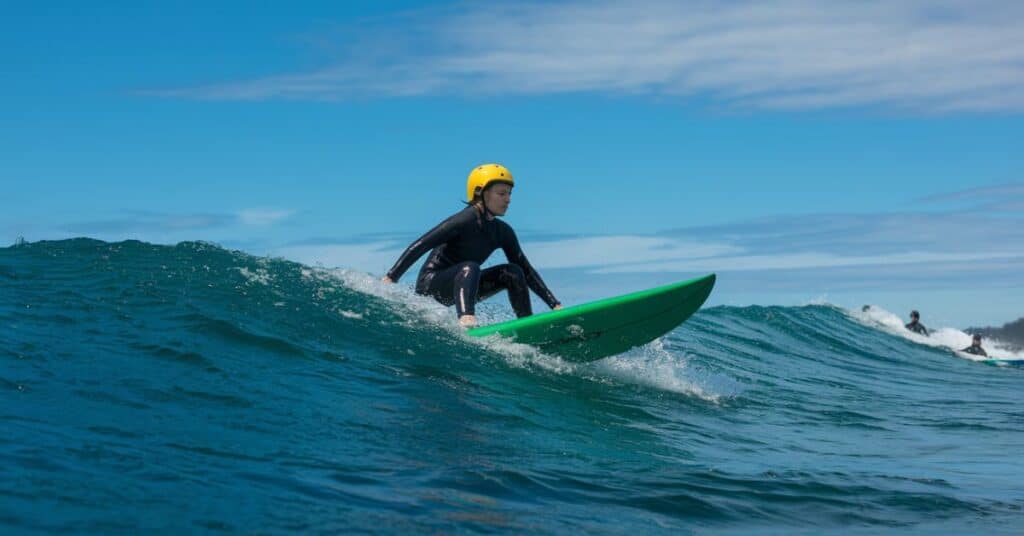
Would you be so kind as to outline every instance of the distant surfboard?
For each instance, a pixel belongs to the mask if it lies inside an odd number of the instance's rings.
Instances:
[[[546,353],[559,356],[570,361],[586,362],[621,353],[631,348],[647,343],[677,327],[699,309],[711,293],[716,277],[711,274],[702,277],[623,295],[546,312],[515,320],[474,328],[466,332],[471,336],[482,337],[496,334],[512,338],[516,342],[534,346]]]
[[[1024,360],[1018,359],[995,359],[990,358],[981,362],[995,366],[1022,367],[1024,367]]]

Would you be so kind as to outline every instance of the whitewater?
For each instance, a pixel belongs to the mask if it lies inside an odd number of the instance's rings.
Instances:
[[[197,241],[168,245],[76,239],[21,244],[0,250],[0,532],[7,534],[86,533],[511,533],[680,534],[961,533],[1019,534],[1024,515],[1024,355],[986,339],[992,361],[956,352],[971,343],[968,333],[941,327],[928,339],[909,333],[883,304],[857,312],[830,305],[707,307],[665,337],[621,355],[586,364],[570,363],[504,339],[469,339],[458,328],[451,311],[401,285],[384,285],[367,273],[311,267],[282,259],[258,257]],[[485,322],[509,318],[508,307],[493,299],[479,311]]]

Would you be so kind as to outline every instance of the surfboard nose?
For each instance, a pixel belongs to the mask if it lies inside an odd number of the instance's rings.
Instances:
[[[717,278],[715,272],[698,279],[695,283],[695,289],[705,293],[705,298],[709,296],[715,285]]]

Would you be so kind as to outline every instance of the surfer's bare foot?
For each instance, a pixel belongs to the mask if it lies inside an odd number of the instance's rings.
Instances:
[[[477,321],[475,315],[464,315],[459,318],[459,323],[461,327],[468,328],[472,328],[477,326]]]

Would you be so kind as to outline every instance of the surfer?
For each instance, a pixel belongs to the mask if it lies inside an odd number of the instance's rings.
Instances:
[[[982,356],[984,357],[988,357],[987,352],[983,349],[981,344],[982,340],[982,336],[979,334],[973,334],[972,344],[968,347],[960,351],[970,354]]]
[[[915,333],[920,334],[927,337],[929,334],[927,329],[920,321],[920,313],[916,310],[912,310],[910,314],[911,322],[905,325],[905,328]]]
[[[382,279],[386,283],[394,283],[427,251],[433,249],[420,270],[416,283],[416,293],[431,296],[444,305],[455,305],[460,325],[470,327],[476,326],[475,303],[504,290],[508,291],[510,303],[518,318],[533,314],[528,290],[533,290],[551,309],[561,309],[561,305],[526,258],[511,226],[497,218],[507,213],[514,181],[511,171],[501,165],[492,163],[474,167],[467,179],[467,207],[446,219],[411,244]],[[479,266],[499,247],[503,250],[509,262],[484,269]]]

